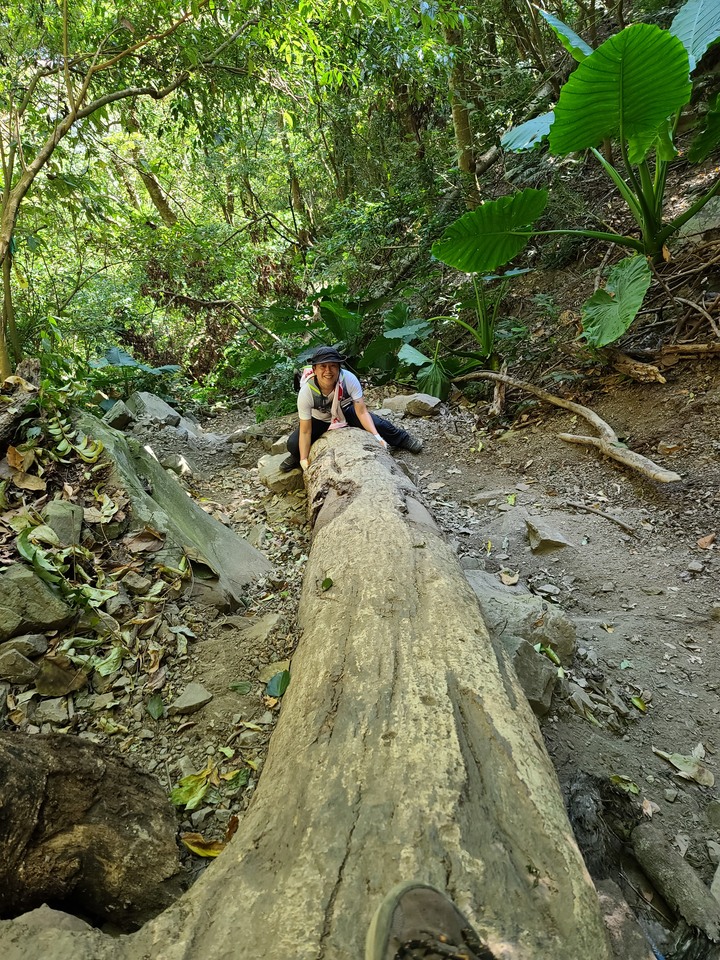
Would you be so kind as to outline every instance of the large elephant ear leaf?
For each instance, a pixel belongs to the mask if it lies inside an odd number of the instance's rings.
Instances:
[[[547,137],[554,119],[554,112],[550,111],[523,123],[506,131],[501,140],[501,146],[506,150],[512,152],[519,152],[533,149],[541,144]]]
[[[705,52],[720,36],[720,5],[717,0],[690,0],[679,11],[673,20],[668,32],[679,38],[687,51],[690,63],[690,71],[693,71]]]
[[[592,346],[600,348],[615,341],[630,327],[639,310],[651,281],[652,275],[646,258],[642,256],[634,256],[621,261],[610,272],[605,288],[596,292],[584,305],[582,315],[583,335]]]
[[[608,39],[578,66],[562,89],[549,135],[551,154],[563,155],[597,146],[606,139],[620,138],[624,141],[652,143],[662,122],[688,102],[691,91],[686,50],[678,38],[651,24],[634,24]]]
[[[546,21],[550,26],[567,52],[571,54],[576,61],[580,62],[593,52],[593,48],[574,32],[570,27],[548,12],[537,7],[539,13]]]
[[[546,206],[548,195],[546,190],[537,190],[529,188],[516,194],[484,203],[474,210],[465,214],[447,228],[441,238],[433,243],[432,252],[436,258],[467,273],[488,272],[508,262],[525,247],[532,233],[532,224],[540,217]]]
[[[688,159],[693,163],[699,163],[704,162],[720,141],[720,95],[719,93],[708,110],[703,121],[703,128],[693,141],[688,151]]]

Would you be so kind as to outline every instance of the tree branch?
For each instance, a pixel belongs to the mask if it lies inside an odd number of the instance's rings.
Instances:
[[[681,481],[681,477],[676,473],[666,470],[647,458],[622,445],[614,430],[592,410],[584,406],[549,393],[538,387],[500,374],[488,371],[481,371],[455,378],[454,383],[482,380],[505,383],[509,386],[528,392],[546,402],[568,410],[584,418],[597,430],[600,436],[595,437],[562,433],[557,435],[566,442],[597,447],[605,455],[653,480],[664,483]]]

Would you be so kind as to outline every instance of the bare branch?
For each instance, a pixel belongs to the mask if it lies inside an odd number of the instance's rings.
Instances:
[[[538,387],[491,371],[481,371],[455,378],[455,383],[479,380],[489,380],[503,383],[534,395],[546,402],[568,410],[584,418],[599,432],[599,437],[586,436],[562,433],[557,435],[566,442],[594,446],[607,456],[649,478],[663,483],[680,481],[682,478],[676,473],[664,469],[642,455],[631,450],[622,444],[614,430],[592,410],[584,406],[549,393]]]

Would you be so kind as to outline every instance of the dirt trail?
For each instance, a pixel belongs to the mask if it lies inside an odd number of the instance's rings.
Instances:
[[[588,426],[564,411],[533,405],[507,429],[482,420],[486,406],[448,405],[440,417],[424,420],[409,418],[403,424],[426,441],[422,454],[397,453],[466,567],[513,579],[564,610],[578,630],[577,656],[559,685],[542,729],[562,784],[570,789],[583,771],[603,785],[614,777],[619,797],[631,796],[709,885],[720,854],[720,801],[714,784],[720,740],[720,667],[714,650],[720,642],[720,433],[720,377],[716,368],[676,367],[667,385],[614,384],[609,392],[579,397],[612,425],[628,445],[681,474],[682,483],[662,486],[636,475],[586,449],[558,440],[558,432],[585,432]],[[201,462],[193,483],[206,508],[269,554],[276,572],[248,595],[247,607],[228,617],[190,606],[184,613],[196,636],[179,679],[200,679],[216,697],[167,748],[161,759],[171,780],[229,742],[257,758],[258,770],[281,702],[263,700],[264,683],[291,655],[296,642],[295,613],[309,541],[302,494],[271,495],[258,483],[255,465],[263,451],[260,441],[250,444],[240,460]],[[183,827],[218,836],[233,813],[240,813],[252,795],[252,782],[235,805],[209,805],[187,818]],[[529,546],[525,518],[541,519],[572,544],[536,555]],[[669,754],[696,755],[705,785],[683,777],[652,748]],[[227,689],[230,681],[251,680],[254,688],[243,697]],[[230,432],[242,418],[228,414],[210,428]],[[275,439],[287,426],[287,420],[265,425],[266,438]],[[643,886],[626,867],[626,895]],[[382,391],[369,391],[369,400],[379,407]],[[617,864],[600,866],[617,876]]]

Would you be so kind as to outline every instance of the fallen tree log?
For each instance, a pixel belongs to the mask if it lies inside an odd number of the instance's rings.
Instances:
[[[330,433],[313,447],[307,483],[315,536],[304,579],[300,615],[303,634],[292,662],[290,683],[254,800],[229,847],[178,903],[133,935],[113,942],[96,932],[55,931],[52,939],[21,918],[0,927],[5,960],[41,954],[51,941],[53,960],[137,960],[154,954],[166,960],[276,960],[359,960],[371,915],[386,892],[401,879],[416,878],[446,889],[502,960],[609,960],[610,954],[596,894],[572,835],[558,785],[536,721],[503,654],[492,646],[473,593],[415,488],[366,434],[351,429]]]

